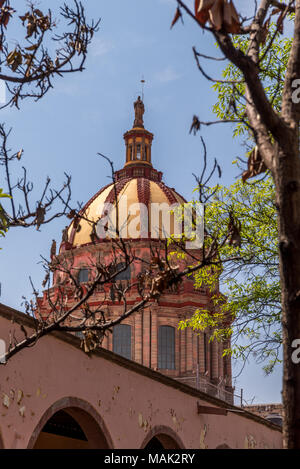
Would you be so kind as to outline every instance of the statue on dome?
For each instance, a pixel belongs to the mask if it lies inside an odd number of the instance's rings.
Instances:
[[[144,127],[143,122],[143,115],[145,111],[144,105],[142,100],[140,96],[138,96],[138,98],[136,102],[134,104],[135,114],[135,118],[133,126],[136,127]]]

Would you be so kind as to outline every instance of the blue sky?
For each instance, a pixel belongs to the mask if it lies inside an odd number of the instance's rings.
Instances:
[[[146,81],[144,99],[146,110],[144,118],[146,128],[155,134],[152,150],[152,160],[155,167],[164,172],[164,182],[190,200],[195,183],[192,173],[200,173],[202,156],[199,136],[190,135],[189,130],[193,115],[197,115],[203,120],[210,120],[213,116],[211,109],[216,100],[216,96],[208,82],[198,73],[193,57],[192,46],[208,55],[213,55],[216,51],[213,39],[205,34],[185,16],[183,25],[179,21],[171,31],[170,25],[176,9],[174,0],[83,0],[89,17],[101,17],[101,24],[90,51],[85,72],[78,74],[72,74],[55,80],[53,89],[40,102],[24,101],[21,105],[21,110],[7,109],[1,111],[1,121],[13,128],[10,144],[13,149],[25,148],[21,163],[26,166],[38,194],[47,176],[51,177],[54,185],[59,186],[64,180],[64,171],[72,175],[73,202],[85,202],[109,180],[109,168],[97,155],[97,151],[106,154],[114,161],[116,170],[123,166],[125,157],[123,133],[131,128],[133,121],[133,102],[141,92],[140,81],[143,75]],[[52,239],[61,240],[61,230],[68,224],[67,220],[60,219],[44,227],[41,231],[18,229],[11,230],[5,239],[0,240],[1,250],[0,255],[2,295],[1,302],[20,309],[23,295],[30,298],[29,274],[39,290],[44,274],[39,263],[41,255],[48,257]],[[240,175],[231,163],[237,156],[243,156],[242,144],[232,138],[232,128],[228,125],[219,125],[202,130],[210,158],[216,157],[223,170],[222,185],[230,184]],[[255,397],[255,402],[278,402],[281,398],[281,371],[277,370],[271,377],[264,378],[260,366],[248,364],[237,380],[237,387],[244,388],[246,400]],[[210,62],[208,71],[216,76],[222,70]],[[62,3],[57,0],[51,0],[51,8],[55,9]],[[17,29],[11,40],[12,49],[18,36]],[[39,2],[42,10],[50,4],[44,0]],[[16,175],[20,173],[21,168],[15,165],[13,169]],[[235,2],[245,6],[245,1]]]

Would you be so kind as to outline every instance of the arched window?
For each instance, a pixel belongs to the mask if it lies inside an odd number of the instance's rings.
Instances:
[[[175,370],[175,329],[170,326],[160,326],[158,330],[158,369],[164,369]]]
[[[80,283],[87,282],[88,282],[89,272],[90,271],[86,268],[83,268],[79,270],[78,279]]]
[[[137,144],[136,151],[136,157],[139,161],[141,158],[141,145],[139,144]]]
[[[113,327],[113,352],[118,354],[128,359],[131,359],[131,326],[126,324],[120,324]]]

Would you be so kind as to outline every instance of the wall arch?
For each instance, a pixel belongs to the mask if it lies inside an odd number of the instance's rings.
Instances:
[[[29,440],[27,447],[29,449],[33,449],[43,429],[48,421],[61,410],[69,414],[78,424],[82,429],[86,436],[91,448],[100,449],[114,449],[112,439],[102,418],[94,408],[87,401],[74,397],[65,397],[54,403],[48,408],[40,419]]]
[[[218,449],[232,449],[225,443],[219,445],[215,448]]]
[[[168,427],[164,426],[155,426],[147,435],[143,441],[141,447],[142,450],[149,444],[153,441],[157,440],[161,444],[164,449],[186,449],[182,441],[175,431]]]

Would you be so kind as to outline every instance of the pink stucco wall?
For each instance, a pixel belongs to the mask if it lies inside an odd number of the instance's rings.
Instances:
[[[12,358],[5,366],[0,365],[0,430],[4,448],[23,448],[32,447],[42,427],[55,411],[63,408],[72,407],[75,414],[77,407],[80,422],[80,409],[90,415],[102,430],[109,447],[120,448],[141,448],[157,432],[171,436],[178,446],[195,449],[213,448],[225,444],[232,448],[281,448],[282,434],[276,427],[255,417],[250,418],[248,414],[229,412],[226,416],[203,414],[197,414],[197,403],[208,406],[222,406],[217,400],[206,398],[196,390],[177,383],[172,380],[144,367],[121,358],[108,351],[102,351],[89,357],[78,348],[78,339],[72,337],[66,341],[54,336],[43,337],[34,347],[22,351]],[[7,336],[12,324],[0,312],[0,331],[2,339]],[[101,441],[95,437],[93,447],[101,447]]]

